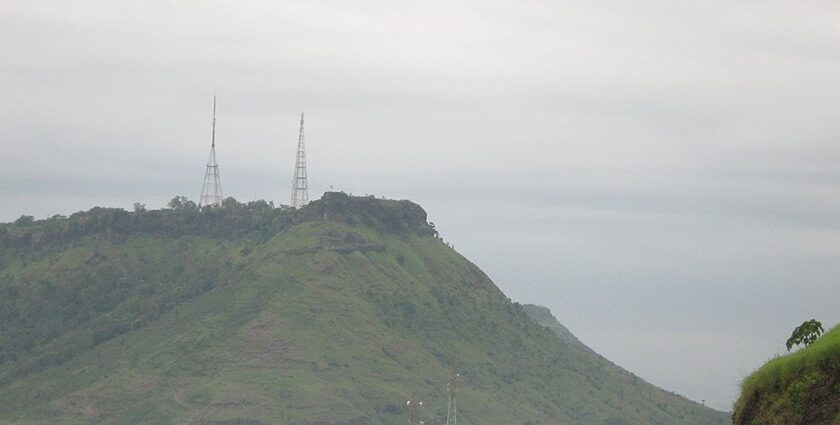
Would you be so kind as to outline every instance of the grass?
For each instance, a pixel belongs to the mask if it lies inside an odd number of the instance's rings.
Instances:
[[[816,340],[812,345],[783,356],[777,357],[769,361],[759,369],[747,377],[742,383],[741,388],[742,394],[750,394],[756,392],[780,387],[782,383],[789,381],[791,376],[802,376],[805,371],[818,368],[821,363],[827,360],[834,360],[840,357],[840,326],[837,326]]]
[[[840,326],[836,326],[809,346],[789,354],[772,359],[745,379],[741,386],[741,395],[733,407],[737,417],[748,416],[768,416],[776,418],[783,418],[790,423],[800,423],[801,417],[816,409],[814,405],[834,401],[829,397],[819,397],[815,400],[809,393],[817,391],[828,385],[834,385],[835,376],[840,369]]]

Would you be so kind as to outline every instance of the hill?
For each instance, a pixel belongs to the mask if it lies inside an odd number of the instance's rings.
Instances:
[[[596,355],[594,350],[587,346],[582,342],[555,318],[549,309],[545,307],[532,304],[524,304],[523,309],[527,316],[538,324],[547,328],[553,332],[558,338],[566,344],[580,348]]]
[[[329,193],[299,211],[275,208],[263,202],[241,204],[229,198],[221,208],[200,211],[190,202],[178,198],[168,210],[130,212],[103,208],[37,222],[25,217],[0,229],[0,424],[241,424],[352,425],[405,423],[404,401],[413,394],[425,402],[424,420],[431,425],[445,417],[447,364],[457,354],[465,382],[458,402],[461,424],[567,424],[600,425],[639,424],[725,424],[725,415],[653,387],[531,319],[526,308],[510,301],[479,269],[444,243],[417,204]]]
[[[790,354],[773,359],[743,381],[741,395],[735,406],[733,417],[735,425],[840,425],[840,325],[824,335],[810,346]]]

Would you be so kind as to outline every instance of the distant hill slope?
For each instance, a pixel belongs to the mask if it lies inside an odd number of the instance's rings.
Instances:
[[[540,325],[549,328],[559,339],[567,344],[577,347],[595,354],[594,350],[584,344],[554,317],[550,310],[546,307],[532,304],[526,304],[522,306],[527,316]]]
[[[590,354],[587,361],[592,363],[595,367],[604,371],[618,391],[639,394],[650,400],[661,397],[666,404],[678,409],[690,409],[698,404],[679,395],[666,391],[644,381],[640,378],[603,357],[582,342],[555,318],[549,309],[543,306],[531,304],[522,305],[524,313],[538,324],[545,327],[564,343]],[[723,413],[719,412],[718,417],[718,422],[730,424],[730,420]],[[619,424],[626,423],[619,420],[606,422]]]
[[[736,425],[840,425],[840,325],[824,335],[810,346],[790,354],[773,359],[743,381],[741,395],[735,406],[733,418]]]
[[[66,218],[0,225],[0,424],[239,424],[352,425],[405,423],[404,401],[413,394],[427,404],[423,415],[427,424],[439,423],[445,415],[447,364],[457,353],[465,383],[459,399],[460,424],[704,425],[725,423],[725,415],[656,388],[615,367],[581,346],[561,339],[528,317],[525,308],[508,300],[480,270],[440,240],[421,207],[407,201],[389,201],[330,193],[299,211],[275,209],[263,202],[240,204],[228,199],[223,208],[200,212],[187,202],[171,210],[129,212],[98,208]]]

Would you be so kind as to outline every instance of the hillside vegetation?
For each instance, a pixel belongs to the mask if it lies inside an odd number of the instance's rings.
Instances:
[[[814,344],[793,353],[773,359],[743,381],[741,395],[735,406],[733,417],[735,425],[840,425],[840,325],[821,337]]]
[[[244,205],[228,199],[222,208],[198,211],[190,202],[177,202],[168,210],[130,212],[103,208],[38,222],[26,218],[0,228],[0,424],[179,424],[387,425],[405,423],[404,401],[413,395],[425,401],[424,420],[433,425],[445,417],[447,365],[454,356],[459,356],[464,383],[459,402],[460,424],[705,425],[725,423],[726,415],[649,385],[578,344],[557,337],[554,331],[530,318],[523,307],[510,301],[479,269],[441,241],[422,208],[408,201],[392,201],[330,193],[299,211],[279,209],[260,201]]]
[[[559,339],[565,343],[588,351],[594,354],[595,352],[583,343],[564,326],[558,321],[547,307],[531,304],[525,304],[522,309],[530,318],[538,324],[547,328],[553,332]]]

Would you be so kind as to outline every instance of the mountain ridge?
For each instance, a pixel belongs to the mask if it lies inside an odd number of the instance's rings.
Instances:
[[[725,415],[651,387],[636,377],[622,376],[581,348],[570,345],[527,316],[523,307],[510,301],[481,270],[441,241],[422,208],[412,202],[329,194],[299,211],[279,209],[262,202],[243,204],[228,200],[222,208],[202,212],[182,202],[171,210],[129,212],[99,208],[64,219],[0,225],[0,303],[2,350],[0,360],[0,424],[68,423],[315,424],[394,424],[404,420],[403,400],[415,395],[427,401],[427,424],[439,421],[445,408],[447,364],[456,354],[461,360],[465,383],[460,405],[461,423],[678,424],[719,424]]]

